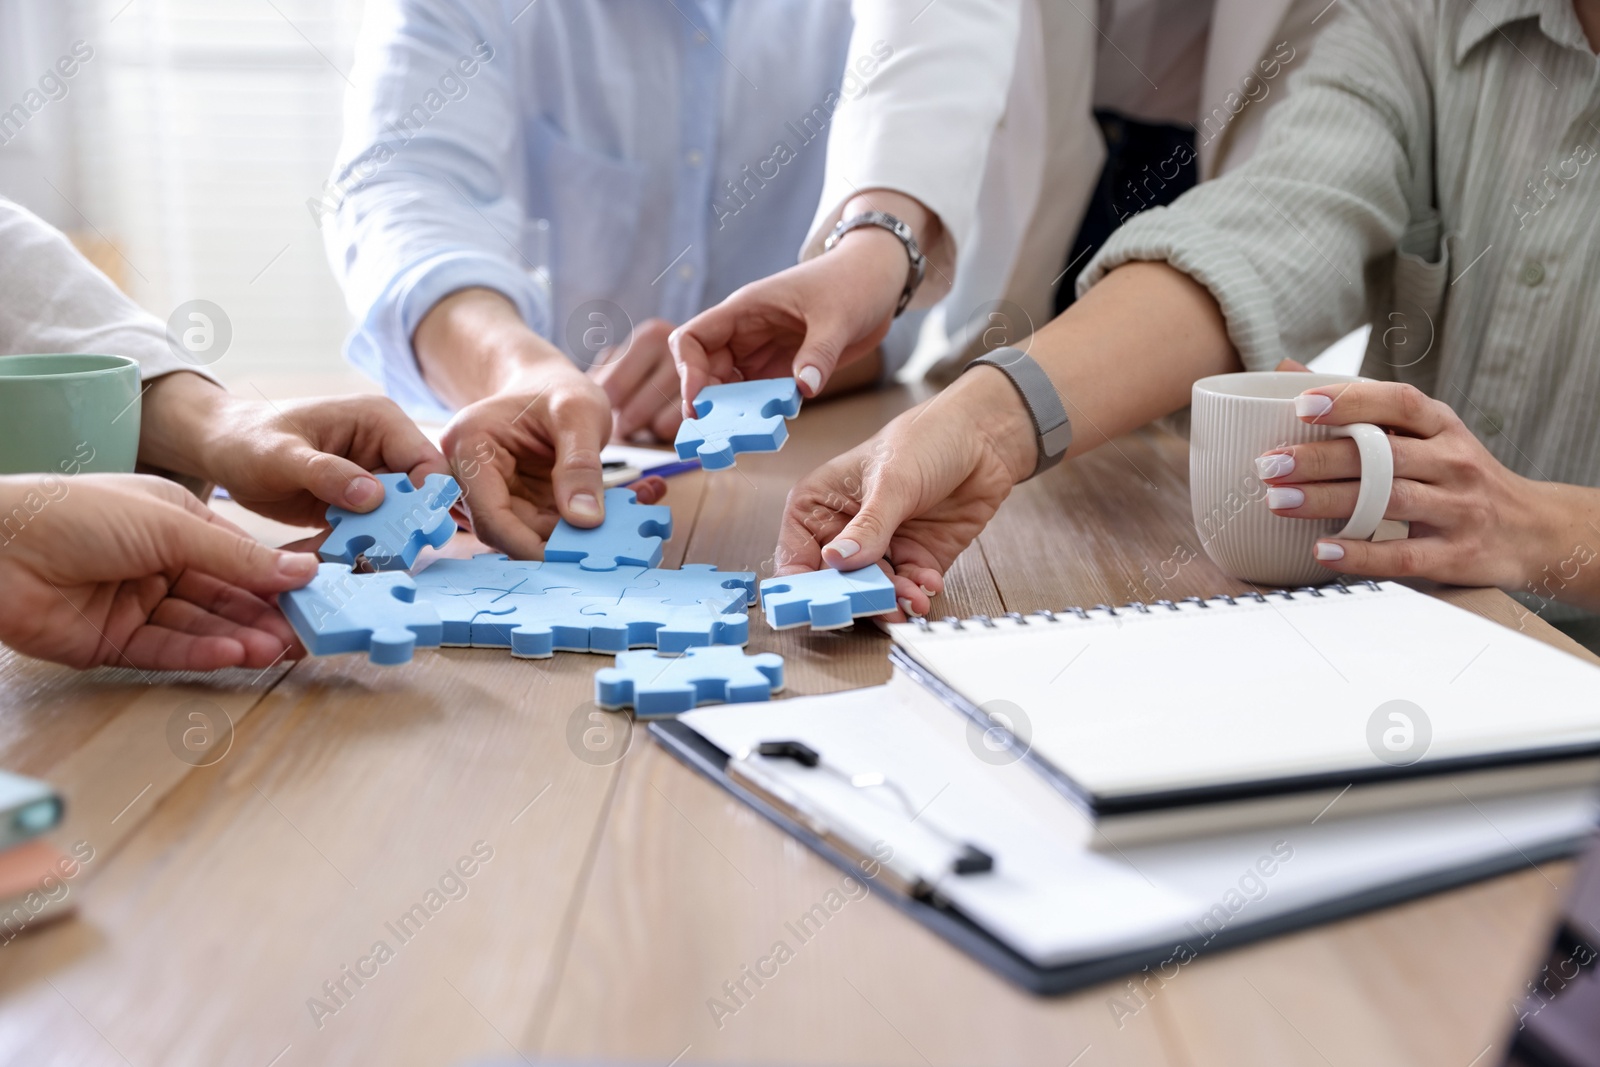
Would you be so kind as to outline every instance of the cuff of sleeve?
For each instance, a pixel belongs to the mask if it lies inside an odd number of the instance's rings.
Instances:
[[[948,215],[916,191],[913,185],[884,181],[872,181],[871,188],[885,188],[920,200],[941,221],[941,235],[931,248],[920,249],[928,260],[924,278],[907,309],[926,309],[946,296],[951,287],[956,268],[957,239]],[[820,207],[800,252],[799,261],[803,262],[823,253],[825,240],[842,219],[845,204],[859,193],[854,187],[839,191],[826,189]]]
[[[537,333],[548,338],[550,330],[549,294],[545,285],[529,272],[477,251],[461,250],[436,254],[407,267],[390,283],[346,344],[346,357],[352,364],[382,384],[387,394],[416,418],[446,420],[455,412],[424,382],[412,345],[412,338],[423,317],[444,297],[466,288],[488,288],[500,293],[514,304],[524,322]]]
[[[1155,207],[1123,225],[1090,261],[1078,279],[1077,291],[1080,298],[1109,272],[1132,261],[1165,262],[1207,288],[1222,310],[1229,336],[1246,370],[1272,370],[1287,356],[1268,287],[1255,264],[1240,252],[1228,234],[1195,217],[1195,213]]]

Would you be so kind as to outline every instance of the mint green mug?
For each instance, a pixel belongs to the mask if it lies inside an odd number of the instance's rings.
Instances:
[[[122,356],[95,354],[27,354],[0,356],[0,474],[37,473],[77,474],[82,472],[129,473],[135,469],[140,431],[141,372],[138,362]]]

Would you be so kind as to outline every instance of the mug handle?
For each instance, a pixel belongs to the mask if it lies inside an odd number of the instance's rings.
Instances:
[[[1375,534],[1384,516],[1391,496],[1394,472],[1393,454],[1388,435],[1378,425],[1360,423],[1328,427],[1333,436],[1352,438],[1357,445],[1361,470],[1360,484],[1354,512],[1346,524],[1334,537],[1342,539],[1368,540]]]

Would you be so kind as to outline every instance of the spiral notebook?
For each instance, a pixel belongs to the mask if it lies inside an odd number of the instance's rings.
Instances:
[[[902,624],[891,628],[897,664],[981,729],[985,745],[1029,765],[1094,820],[1101,849],[1308,819],[1337,819],[1432,804],[1595,783],[1600,774],[1600,668],[1575,656],[1396,583],[1364,583],[1269,593]]]

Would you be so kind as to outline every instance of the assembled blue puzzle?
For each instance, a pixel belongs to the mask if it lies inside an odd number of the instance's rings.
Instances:
[[[483,554],[470,559],[439,559],[415,577],[419,599],[431,604],[441,617],[445,645],[509,648],[514,656],[544,658],[558,651],[613,653],[639,647],[655,647],[675,652],[702,645],[743,645],[748,639],[748,618],[744,610],[756,586],[754,572],[720,572],[708,565],[694,565],[678,571],[623,566],[611,571],[587,571],[573,562],[512,561],[503,555]]]
[[[808,624],[816,630],[850,627],[855,618],[895,611],[897,605],[892,579],[876,564],[853,571],[843,572],[829,569],[766,579],[760,585],[761,602],[769,625],[774,629],[785,629]]]
[[[765,701],[783,686],[783,657],[773,653],[746,654],[738,648],[694,648],[679,656],[667,656],[651,651],[619,652],[615,667],[600,669],[595,676],[595,703],[603,708],[614,709],[632,705],[638,718],[654,718],[688,711],[701,704]]]
[[[663,559],[663,542],[671,536],[672,524],[670,507],[663,505],[640,505],[634,491],[621,488],[605,490],[605,518],[598,527],[581,529],[561,519],[545,545],[546,562],[575,562],[585,570],[610,571],[626,565],[655,568]]]
[[[683,421],[676,436],[675,447],[679,458],[699,458],[703,469],[714,470],[733,467],[736,454],[750,452],[776,452],[788,438],[785,419],[797,416],[801,401],[795,378],[779,378],[736,382],[705,387],[694,399],[693,405],[697,418]]]
[[[429,474],[420,488],[414,487],[406,473],[374,474],[384,487],[384,499],[374,511],[362,514],[332,505],[325,514],[333,529],[319,551],[321,560],[354,566],[358,557],[363,557],[377,570],[402,570],[411,567],[424,545],[439,547],[453,536],[457,528],[449,509],[462,495],[458,484],[450,475]]]
[[[279,594],[279,606],[304,645],[314,655],[367,651],[373,664],[391,665],[410,661],[415,647],[435,647],[441,644],[444,628],[432,605],[415,602],[417,588],[410,577],[398,573],[355,574],[347,564],[323,563],[308,586]]]

